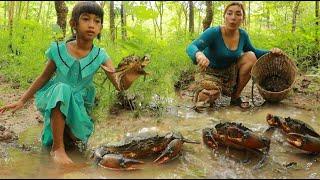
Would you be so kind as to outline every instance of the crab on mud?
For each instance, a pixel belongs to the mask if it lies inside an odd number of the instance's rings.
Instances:
[[[214,128],[206,128],[202,130],[202,135],[203,141],[209,148],[213,149],[217,149],[221,145],[227,147],[227,153],[230,147],[237,149],[246,150],[246,155],[247,157],[245,162],[249,161],[248,160],[248,151],[251,151],[259,153],[263,152],[263,157],[255,167],[256,168],[260,168],[264,163],[269,151],[270,147],[270,139],[266,137],[255,134],[254,132],[240,123],[230,122],[226,122],[222,123],[218,123]]]
[[[279,128],[286,137],[287,142],[293,146],[299,149],[312,153],[320,153],[320,136],[311,126],[300,120],[291,118],[289,117],[284,118],[282,117],[270,114],[267,114],[266,119],[266,120],[270,127],[267,131],[269,131],[275,128]]]
[[[140,169],[134,166],[145,163],[135,158],[143,158],[147,156],[153,155],[160,154],[153,162],[158,164],[162,164],[174,159],[180,155],[183,143],[189,143],[200,144],[200,142],[192,141],[184,138],[181,133],[175,132],[170,132],[164,135],[152,134],[141,133],[136,136],[130,137],[125,138],[123,142],[119,144],[115,145],[103,145],[96,149],[93,153],[91,157],[96,161],[94,162],[102,167],[117,170],[133,170]]]

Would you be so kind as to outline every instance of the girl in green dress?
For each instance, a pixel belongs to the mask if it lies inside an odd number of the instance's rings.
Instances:
[[[111,60],[105,50],[94,45],[93,41],[96,37],[100,38],[100,33],[102,29],[104,11],[97,3],[93,2],[78,2],[73,9],[70,23],[75,39],[65,42],[53,42],[45,53],[48,60],[45,68],[41,75],[40,74],[30,87],[17,102],[5,106],[0,109],[1,114],[10,109],[14,112],[23,107],[28,100],[35,95],[35,101],[37,108],[44,117],[44,126],[41,139],[44,146],[51,147],[51,152],[54,162],[61,164],[71,164],[72,160],[68,156],[65,150],[65,143],[64,138],[68,137],[74,140],[79,141],[85,144],[93,131],[93,122],[89,114],[93,106],[95,94],[95,89],[93,83],[93,76],[100,66],[105,72],[118,91],[120,86],[116,83],[114,74],[115,70]]]

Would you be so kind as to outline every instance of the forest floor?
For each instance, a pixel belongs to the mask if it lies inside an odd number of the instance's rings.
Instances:
[[[40,114],[36,109],[33,99],[26,104],[24,108],[20,110],[13,114],[11,112],[7,112],[1,115],[0,116],[0,159],[6,157],[6,148],[13,145],[17,146],[17,139],[19,138],[19,134],[25,130],[39,123],[44,123]],[[289,96],[281,102],[286,105],[291,106],[309,111],[320,111],[320,76],[309,76],[300,74],[297,76],[297,80]],[[25,91],[14,85],[6,81],[4,77],[0,75],[0,106],[13,102],[19,99]],[[249,82],[245,88],[242,94],[244,98],[251,99],[251,83]],[[254,94],[258,94],[256,88]]]

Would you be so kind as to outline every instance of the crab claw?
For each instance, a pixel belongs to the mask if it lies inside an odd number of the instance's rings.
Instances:
[[[306,134],[306,135],[294,133],[288,133],[287,135],[287,139],[288,143],[299,149],[310,152],[315,153],[320,153],[320,138],[314,137]]]
[[[145,163],[144,162],[133,159],[129,159],[119,154],[105,154],[100,161],[99,164],[102,167],[117,170],[137,170],[140,168],[136,168],[135,165],[141,164]]]
[[[266,117],[266,120],[269,125],[274,127],[278,127],[279,126],[281,122],[280,123],[280,118],[277,116],[273,115],[269,113],[268,113]]]
[[[204,143],[209,147],[213,149],[217,149],[218,148],[218,144],[215,140],[211,131],[213,130],[209,128],[206,128],[202,130],[202,138]]]
[[[162,164],[174,159],[179,155],[182,148],[183,142],[185,142],[179,139],[175,139],[171,141],[166,148],[158,158],[153,161],[154,162],[158,164]]]

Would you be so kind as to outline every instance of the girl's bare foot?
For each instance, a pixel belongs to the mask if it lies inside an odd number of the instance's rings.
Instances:
[[[60,149],[57,149],[53,151],[50,152],[51,156],[52,156],[55,163],[63,165],[68,165],[73,164],[73,162],[68,156],[63,148],[58,148]]]

